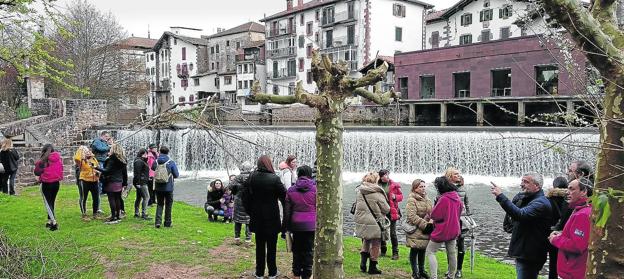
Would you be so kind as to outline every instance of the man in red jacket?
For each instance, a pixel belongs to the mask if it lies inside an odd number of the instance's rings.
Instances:
[[[379,171],[380,181],[379,179],[379,184],[383,189],[386,193],[388,202],[390,206],[390,214],[389,218],[391,221],[390,230],[392,250],[392,260],[399,260],[398,243],[396,231],[396,223],[401,217],[401,213],[399,208],[399,204],[403,199],[403,197],[400,184],[391,180],[389,177],[389,170],[383,169]],[[386,241],[382,241],[381,255],[385,256],[387,249]]]
[[[588,199],[592,194],[592,182],[586,178],[579,178],[570,182],[568,188],[568,202],[570,207],[574,209],[572,214],[566,223],[562,232],[555,231],[549,236],[549,240],[553,245],[559,249],[557,261],[557,265],[558,275],[563,279],[580,279],[585,278],[586,269],[588,254],[588,249],[590,233],[590,219],[592,210],[592,206],[588,203]]]

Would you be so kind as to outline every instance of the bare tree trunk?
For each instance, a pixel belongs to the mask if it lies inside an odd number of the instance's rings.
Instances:
[[[343,187],[342,183],[343,149],[342,141],[343,137],[342,113],[321,113],[316,122],[316,136],[317,166],[318,170],[317,177],[317,205],[318,211],[316,225],[314,259],[314,278],[344,278],[343,265],[343,235],[342,231],[343,223],[342,209]]]

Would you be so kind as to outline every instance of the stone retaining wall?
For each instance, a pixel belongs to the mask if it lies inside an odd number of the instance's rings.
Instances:
[[[16,178],[16,184],[19,186],[29,186],[38,184],[38,183],[34,175],[34,164],[41,156],[41,147],[18,147],[17,149],[20,155],[20,159],[18,163],[18,172]],[[73,161],[73,154],[76,148],[77,147],[59,147],[55,149],[60,152],[63,160],[64,168],[64,182],[70,182],[75,180]]]
[[[343,121],[349,123],[379,123],[396,124],[397,112],[397,108],[396,103],[385,107],[373,105],[365,105],[349,106],[343,113]],[[290,106],[274,107],[270,110],[273,124],[276,124],[282,122],[313,122],[316,117],[316,109],[301,105],[294,105]],[[407,105],[399,105],[399,123],[404,123],[408,121],[409,115],[409,110]]]

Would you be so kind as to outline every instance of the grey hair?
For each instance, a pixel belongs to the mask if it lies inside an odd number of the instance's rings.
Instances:
[[[239,170],[242,172],[244,171],[248,172],[252,170],[254,166],[250,161],[245,161],[239,166]]]
[[[532,179],[533,183],[539,186],[540,188],[543,187],[543,177],[541,174],[534,172],[528,172],[523,175],[523,177],[529,177]]]

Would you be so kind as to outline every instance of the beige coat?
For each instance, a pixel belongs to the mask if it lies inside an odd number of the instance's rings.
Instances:
[[[356,203],[356,210],[354,219],[356,224],[355,227],[355,235],[360,238],[369,240],[370,239],[381,239],[381,230],[378,225],[375,218],[371,213],[364,200],[363,195],[365,195],[369,205],[376,217],[386,216],[390,211],[390,207],[386,198],[386,195],[384,191],[379,185],[364,182],[358,187],[358,191]]]
[[[427,247],[429,240],[429,235],[423,234],[423,232],[428,222],[424,219],[426,215],[431,213],[433,204],[427,197],[413,192],[410,192],[405,210],[408,223],[413,225],[419,228],[414,233],[406,235],[406,245],[411,248],[424,249]]]

